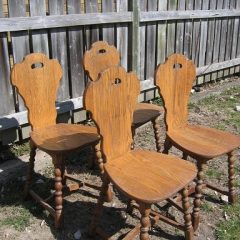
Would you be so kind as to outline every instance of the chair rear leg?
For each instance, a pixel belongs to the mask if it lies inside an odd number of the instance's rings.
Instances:
[[[140,236],[140,240],[149,240],[150,238],[149,236],[150,224],[151,226],[150,219],[151,205],[149,204],[143,203],[139,203],[139,208],[141,215],[141,220]]]
[[[60,228],[62,224],[62,218],[63,220],[62,213],[63,206],[62,187],[63,187],[62,182],[62,156],[53,156],[53,160],[55,176],[55,220],[55,226],[56,228]]]
[[[169,151],[172,146],[172,144],[169,138],[168,139],[167,135],[164,143],[164,148],[162,153],[167,154],[168,154]]]
[[[101,175],[104,176],[104,167],[103,167],[104,165],[102,157],[102,155],[100,147],[100,143],[95,146],[95,150],[97,159],[98,165],[100,172]],[[106,190],[105,197],[105,201],[107,202],[111,202],[113,198],[113,194],[110,186],[108,183],[108,188]]]
[[[192,219],[194,232],[195,231],[196,231],[199,225],[200,219],[200,210],[202,194],[203,175],[203,168],[205,163],[203,161],[199,160],[197,162],[198,173],[197,174],[197,183],[195,189],[195,197],[194,202],[193,215]]]
[[[160,135],[160,122],[159,124],[160,118],[158,117],[153,120],[152,121],[154,133],[156,146],[157,152],[161,152],[161,148]]]
[[[186,188],[185,187],[182,191],[182,203],[184,216],[185,224],[185,236],[186,240],[192,240],[193,238],[193,230],[191,218],[190,209],[190,205],[188,195],[188,189]]]
[[[183,151],[182,159],[187,160],[188,160],[188,154],[184,152]]]
[[[34,167],[36,152],[36,147],[31,141],[30,139],[30,155],[28,166],[28,170],[27,177],[24,189],[24,198],[27,198],[31,184],[32,184],[33,173],[34,171]]]
[[[236,201],[236,193],[234,185],[235,176],[234,175],[234,166],[235,158],[233,150],[232,152],[228,153],[228,184],[229,192],[228,197],[229,203],[234,204]]]
[[[110,182],[108,178],[105,176],[103,176],[103,181],[99,196],[96,207],[94,211],[91,223],[89,229],[88,233],[92,236],[96,233],[97,225],[98,222],[100,217],[101,217],[103,206],[104,203],[106,198],[106,194],[109,187]]]

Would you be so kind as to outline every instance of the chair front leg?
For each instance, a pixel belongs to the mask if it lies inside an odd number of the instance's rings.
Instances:
[[[53,155],[53,160],[55,176],[55,220],[55,226],[56,228],[60,228],[62,224],[62,218],[63,220],[62,213],[63,206],[62,187],[63,187],[62,182],[62,159],[63,159],[61,155],[55,155],[54,157]]]
[[[154,132],[156,146],[157,152],[161,152],[161,148],[160,135],[160,123],[159,125],[160,118],[158,117],[153,120],[152,121]]]
[[[185,187],[182,191],[182,203],[184,216],[185,224],[185,236],[186,240],[192,240],[193,238],[193,230],[191,218],[190,209],[190,205],[188,195],[188,189],[186,188]]]
[[[30,139],[29,145],[30,143],[30,156],[29,160],[28,167],[27,177],[24,189],[24,198],[26,198],[28,196],[30,185],[31,187],[33,175],[34,170],[34,166],[36,153],[36,147]]]
[[[150,224],[151,226],[150,219],[151,205],[149,204],[143,203],[139,203],[139,208],[141,215],[141,220],[140,236],[140,240],[149,240],[150,238],[149,236]]]
[[[229,153],[228,154],[228,184],[229,192],[228,197],[229,203],[234,204],[236,201],[236,193],[234,185],[235,176],[234,175],[234,168],[235,156],[233,151]]]
[[[171,141],[168,137],[167,135],[164,143],[164,148],[162,153],[167,154],[168,154],[169,151],[172,146],[172,145]]]
[[[199,225],[200,219],[200,210],[202,194],[203,175],[203,169],[205,162],[200,160],[197,160],[197,167],[198,171],[197,176],[197,183],[195,189],[195,197],[194,202],[193,215],[192,219],[194,232],[195,231],[196,231]]]
[[[93,235],[96,233],[97,224],[102,213],[103,205],[105,201],[106,197],[106,193],[109,187],[110,182],[108,178],[105,175],[102,177],[103,181],[102,186],[100,192],[100,193],[95,210],[94,211],[91,223],[89,229],[88,233],[92,236]]]
[[[102,157],[102,153],[100,147],[100,143],[99,143],[95,146],[96,158],[97,156],[98,167],[100,171],[100,173],[103,179],[104,175],[104,165]],[[108,188],[106,190],[105,197],[105,201],[107,202],[111,202],[113,198],[113,194],[110,186],[108,183]]]

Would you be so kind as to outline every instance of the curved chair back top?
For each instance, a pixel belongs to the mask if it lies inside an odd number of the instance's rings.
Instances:
[[[57,114],[55,104],[56,97],[59,84],[60,80],[62,76],[62,69],[59,63],[56,59],[50,60],[46,55],[39,53],[34,53],[26,56],[22,62],[14,65],[11,74],[11,79],[12,83],[17,89],[19,93],[23,99],[26,106],[28,110],[28,118],[31,125],[32,129],[37,129],[46,127],[52,125],[56,124],[56,118]]]
[[[99,132],[102,137],[102,149],[107,161],[120,156],[130,150],[131,150],[132,136],[131,127],[133,119],[133,115],[137,102],[137,98],[140,91],[140,85],[137,76],[133,73],[126,73],[125,68],[114,66],[116,67],[111,67],[102,72],[98,80],[89,83],[86,89],[84,98],[85,108],[91,112],[93,120],[95,121],[99,129]]]
[[[155,84],[158,86],[160,94],[163,99],[166,112],[165,120],[167,125],[168,131],[170,131],[175,128],[183,127],[187,124],[188,114],[188,102],[191,88],[194,81],[196,77],[196,69],[194,64],[183,55],[179,54],[173,54],[166,60],[164,64],[160,64],[157,69],[155,73]]]
[[[89,77],[91,81],[95,81],[97,78],[100,72],[101,72],[109,67],[114,66],[118,66],[120,61],[120,57],[119,53],[115,47],[113,46],[108,45],[108,43],[104,41],[100,41],[93,43],[90,49],[91,50],[86,51],[83,58],[83,64],[85,71],[87,71]]]

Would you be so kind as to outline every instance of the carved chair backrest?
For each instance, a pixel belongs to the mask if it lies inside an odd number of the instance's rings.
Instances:
[[[88,74],[89,77],[91,81],[95,81],[97,78],[100,72],[101,72],[109,67],[114,66],[118,66],[120,61],[120,57],[119,53],[115,47],[114,46],[110,46],[107,42],[103,41],[100,41],[93,43],[90,49],[91,50],[86,51],[83,58],[83,65],[85,70]]]
[[[160,64],[157,69],[155,73],[155,84],[158,86],[160,94],[163,99],[166,114],[165,119],[168,131],[178,128],[183,127],[187,124],[188,114],[188,102],[191,88],[194,81],[196,77],[196,69],[194,64],[183,55],[179,54],[173,54],[168,58],[164,64]]]
[[[62,69],[58,61],[54,59],[50,60],[46,55],[39,53],[34,53],[26,56],[24,60],[20,63],[14,65],[11,74],[11,79],[12,83],[17,89],[19,93],[23,99],[26,106],[28,110],[28,116],[29,122],[33,130],[46,127],[52,125],[56,124],[56,118],[57,114],[55,106],[56,95],[60,80],[62,76]]]
[[[124,68],[115,66],[107,69],[99,75],[99,78],[95,81],[89,83],[85,91],[84,98],[85,108],[92,113],[92,117],[98,126],[99,132],[102,137],[102,150],[105,156],[108,161],[122,155],[131,149],[132,137],[131,127],[133,118],[133,113],[137,103],[137,98],[140,91],[140,87],[138,77],[133,73],[126,73]]]

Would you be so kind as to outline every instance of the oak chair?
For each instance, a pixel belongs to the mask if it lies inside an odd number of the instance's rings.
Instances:
[[[103,155],[103,160],[104,175],[102,188],[90,227],[90,234],[98,234],[105,239],[112,239],[105,235],[102,229],[98,226],[98,222],[101,215],[106,190],[110,182],[123,194],[128,198],[134,200],[139,204],[139,208],[141,215],[141,224],[137,226],[126,235],[124,239],[134,239],[134,237],[140,230],[140,240],[146,240],[150,238],[148,232],[150,226],[151,208],[151,204],[164,200],[180,191],[182,192],[185,224],[181,224],[158,215],[158,219],[168,222],[170,220],[172,224],[185,232],[186,239],[193,239],[193,231],[189,206],[187,185],[196,177],[197,171],[195,165],[189,162],[176,157],[162,154],[154,151],[142,150],[134,150],[131,148],[132,138],[131,125],[132,127],[133,116],[137,103],[137,99],[140,89],[139,81],[134,73],[128,73],[121,67],[114,66],[107,69],[101,73],[96,81],[89,82],[84,94],[84,103],[86,110],[90,111],[98,129],[101,139],[101,148]]]
[[[188,123],[188,102],[191,88],[196,76],[196,69],[193,63],[184,56],[179,54],[173,54],[167,59],[165,63],[158,66],[155,77],[155,83],[159,88],[159,92],[163,99],[166,114],[165,117],[165,121],[167,128],[167,134],[163,153],[168,153],[169,149],[174,146],[183,152],[183,158],[186,159],[190,156],[196,159],[198,171],[195,193],[193,220],[194,230],[196,230],[199,224],[199,213],[202,195],[202,187],[206,186],[228,196],[230,203],[234,203],[236,199],[236,195],[234,187],[234,156],[233,151],[240,146],[240,137],[230,133],[198,125],[192,125]],[[228,154],[228,175],[229,173],[228,183],[229,191],[224,191],[209,183],[203,184],[203,168],[207,161],[224,154]]]
[[[69,191],[76,190],[84,185],[81,181],[66,173],[64,160],[69,152],[82,149],[88,146],[95,146],[99,141],[99,137],[97,133],[96,128],[82,125],[68,124],[56,124],[56,118],[57,114],[55,106],[55,102],[57,91],[62,74],[62,68],[57,60],[49,60],[46,55],[39,53],[27,55],[21,63],[15,64],[12,70],[11,75],[12,84],[16,87],[19,93],[22,97],[28,110],[28,117],[32,130],[30,134],[30,145],[31,149],[28,169],[28,173],[25,188],[25,195],[29,194],[46,209],[47,209],[54,218],[56,228],[60,227],[62,218],[63,201],[62,190],[68,178],[76,182],[76,184],[69,184],[64,187]],[[55,195],[55,210],[48,202],[51,197],[44,200],[31,189],[35,157],[37,147],[47,153],[52,157],[52,161],[54,165],[55,179],[55,192],[53,198]],[[90,187],[97,188],[90,184],[83,183]]]
[[[96,81],[98,76],[101,72],[109,67],[114,66],[118,66],[120,62],[120,54],[114,46],[110,46],[107,42],[103,41],[99,41],[92,44],[90,50],[86,51],[83,58],[83,64],[84,68],[88,75],[91,81]],[[163,108],[154,104],[144,103],[137,103],[136,108],[134,112],[133,119],[132,128],[133,138],[135,134],[135,129],[139,127],[148,122],[152,122],[153,126],[154,133],[157,151],[160,152],[161,148],[160,135],[159,116],[163,114]]]

